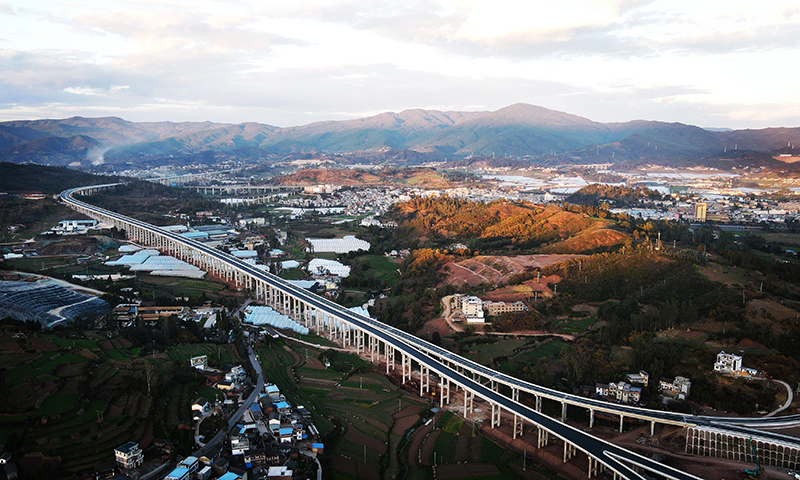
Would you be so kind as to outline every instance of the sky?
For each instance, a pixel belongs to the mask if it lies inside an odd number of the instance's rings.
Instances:
[[[529,103],[607,123],[643,119],[685,123],[707,127],[752,128],[800,126],[800,88],[796,87],[800,49],[800,3],[795,0],[441,0],[321,0],[317,1],[233,0],[0,0],[0,121],[48,118],[117,116],[132,121],[207,121],[233,123],[256,122],[283,127],[327,120],[348,119],[413,108],[466,111],[491,111],[516,103]]]

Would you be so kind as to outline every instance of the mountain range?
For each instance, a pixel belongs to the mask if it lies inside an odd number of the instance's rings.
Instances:
[[[130,122],[116,117],[56,119],[0,122],[0,160],[16,163],[35,163],[81,167],[105,163],[113,165],[165,163],[230,156],[266,159],[301,153],[345,154],[393,151],[408,151],[415,155],[394,155],[403,158],[453,159],[474,156],[500,156],[547,163],[617,163],[643,161],[658,163],[678,160],[735,158],[745,152],[754,153],[761,163],[773,163],[772,155],[792,152],[793,144],[800,142],[800,128],[772,128],[756,130],[712,130],[686,124],[639,120],[621,123],[598,123],[582,117],[527,104],[516,104],[495,111],[467,112],[412,109],[396,113],[390,112],[353,120],[320,122],[285,128],[256,123],[229,124],[206,122]]]

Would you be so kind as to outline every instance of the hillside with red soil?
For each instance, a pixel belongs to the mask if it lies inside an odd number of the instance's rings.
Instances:
[[[414,198],[409,201],[397,204],[391,213],[403,226],[411,228],[422,238],[442,238],[465,242],[473,241],[474,249],[483,250],[488,249],[493,251],[523,249],[530,251],[536,249],[549,253],[588,253],[609,250],[627,240],[626,234],[614,229],[611,222],[590,217],[586,215],[567,211],[557,206],[544,206],[506,200],[499,200],[487,203],[477,202],[448,197],[432,198]]]

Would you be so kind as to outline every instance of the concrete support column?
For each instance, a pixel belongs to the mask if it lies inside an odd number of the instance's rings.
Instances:
[[[375,338],[373,336],[369,336],[368,339],[369,339],[369,343],[371,362],[375,363],[375,356],[377,348],[377,342]]]
[[[539,426],[538,431],[537,448],[541,448],[547,445],[549,441],[549,433],[545,430]]]
[[[385,344],[386,369],[387,375],[390,369],[390,364],[392,369],[394,369],[394,348],[389,346],[388,344]]]
[[[499,404],[492,403],[492,428],[500,427],[501,422],[501,409]]]
[[[444,407],[445,402],[449,405],[449,394],[450,390],[449,379],[442,377],[440,383],[440,408]]]
[[[565,422],[566,422],[567,416],[567,404],[566,402],[562,400],[562,406],[561,419],[562,423]]]
[[[576,448],[570,443],[566,441],[565,440],[564,445],[563,462],[565,463],[574,457],[576,450]]]
[[[594,420],[595,416],[594,409],[590,409],[589,411],[590,415],[589,422],[589,427],[590,429],[593,428]]]
[[[624,415],[620,415],[620,417],[619,432],[622,433],[623,431],[624,419]]]
[[[468,390],[464,389],[465,413],[464,415],[466,419],[468,413],[472,413],[473,409],[473,400],[474,394]]]

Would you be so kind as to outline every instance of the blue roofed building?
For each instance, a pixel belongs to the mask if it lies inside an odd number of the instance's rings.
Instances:
[[[241,480],[242,478],[241,476],[229,471],[220,477],[219,480]]]
[[[280,443],[291,443],[293,439],[294,431],[293,427],[281,427],[278,431]]]
[[[181,467],[177,467],[164,478],[164,480],[188,480],[190,476],[189,468]]]

